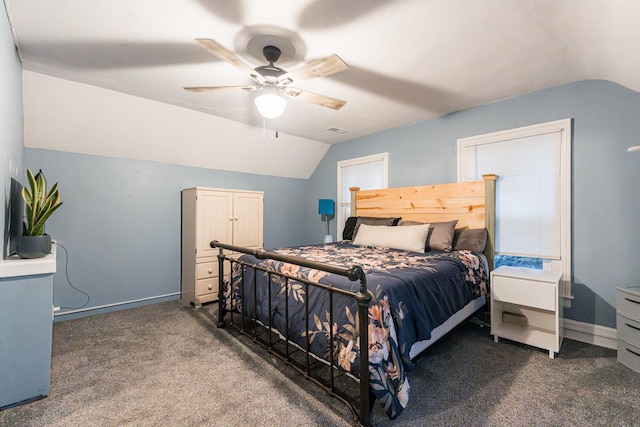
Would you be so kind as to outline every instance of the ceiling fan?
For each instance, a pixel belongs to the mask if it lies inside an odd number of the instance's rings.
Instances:
[[[233,52],[211,39],[199,38],[195,41],[220,59],[229,63],[250,76],[254,82],[254,85],[238,86],[214,86],[184,87],[187,91],[202,92],[229,89],[238,89],[246,91],[256,91],[262,89],[273,89],[255,100],[262,115],[268,118],[280,117],[286,105],[286,101],[275,93],[280,92],[287,96],[332,109],[338,110],[345,105],[346,101],[306,91],[290,86],[291,84],[315,78],[328,76],[348,69],[348,65],[337,55],[332,55],[328,57],[311,61],[299,69],[289,72],[275,65],[281,55],[281,51],[277,46],[268,45],[263,48],[263,54],[269,64],[253,68],[241,59]],[[262,109],[259,102],[263,101],[280,103],[281,109],[276,112],[267,112]]]

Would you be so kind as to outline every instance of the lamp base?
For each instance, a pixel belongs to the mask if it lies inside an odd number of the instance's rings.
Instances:
[[[332,243],[333,241],[333,235],[331,234],[325,234],[324,237],[324,243]]]

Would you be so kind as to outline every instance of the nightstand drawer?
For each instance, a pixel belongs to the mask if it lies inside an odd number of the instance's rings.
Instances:
[[[495,275],[493,279],[491,291],[492,297],[495,300],[552,311],[556,309],[556,284],[534,281],[526,279],[511,277],[504,277]]]
[[[200,263],[196,265],[196,279],[204,279],[216,277],[218,276],[218,262]]]
[[[621,339],[618,339],[617,354],[618,361],[636,372],[640,372],[640,347],[631,344]]]
[[[628,288],[623,288],[617,287],[617,312],[637,320],[640,321],[640,288],[636,287]]]
[[[640,346],[640,321],[633,319],[621,314],[617,314],[617,338],[623,340],[636,346]]]

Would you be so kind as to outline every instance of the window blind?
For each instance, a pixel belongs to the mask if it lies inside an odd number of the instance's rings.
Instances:
[[[561,162],[562,130],[557,130],[552,132],[531,136],[461,146],[461,177],[465,180],[480,180],[483,174],[492,173],[499,175],[496,198],[496,252],[501,254],[553,259],[561,259]]]

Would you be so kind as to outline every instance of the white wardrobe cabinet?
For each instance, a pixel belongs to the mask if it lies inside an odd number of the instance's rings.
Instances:
[[[196,187],[182,190],[182,260],[181,287],[182,299],[199,307],[203,303],[218,300],[218,250],[210,247],[211,240],[257,249],[263,247],[263,216],[264,192]]]

